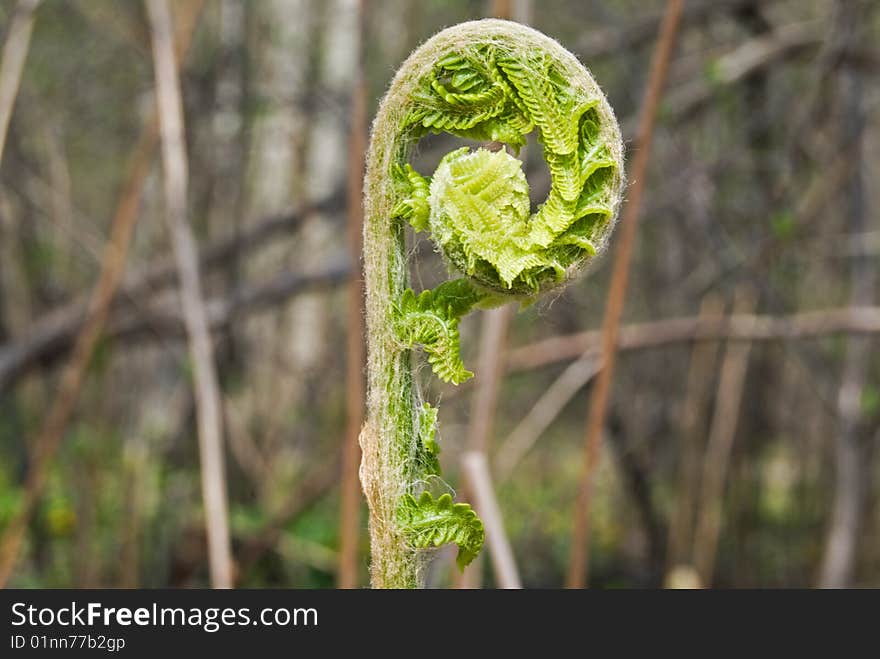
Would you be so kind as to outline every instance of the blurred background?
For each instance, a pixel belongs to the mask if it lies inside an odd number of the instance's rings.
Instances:
[[[585,63],[609,97],[631,148],[665,2],[659,0],[425,1],[389,0],[146,0],[0,0],[0,525],[0,580],[15,587],[324,587],[368,585],[366,511],[351,468],[362,393],[359,264],[352,259],[366,128],[395,70],[412,49],[445,26],[494,14],[525,22],[557,39]],[[609,404],[589,513],[589,585],[599,587],[757,587],[880,586],[880,357],[877,353],[880,225],[878,217],[880,10],[868,0],[687,0],[657,116]],[[467,448],[485,452],[519,579],[524,587],[558,587],[567,582],[591,384],[600,366],[599,337],[617,241],[583,279],[529,309],[474,313],[462,320],[462,353],[477,378],[455,389],[422,372],[427,398],[440,404],[440,441],[445,479],[462,495],[461,457]],[[429,242],[413,242],[413,285],[428,287],[446,275]],[[460,140],[437,136],[421,142],[412,162],[425,175]],[[550,180],[537,147],[524,154],[534,202],[545,198]],[[431,587],[461,586],[448,550],[441,550],[428,573]],[[469,585],[498,585],[487,552]]]

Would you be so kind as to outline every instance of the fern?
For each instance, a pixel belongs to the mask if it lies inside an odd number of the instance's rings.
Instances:
[[[420,346],[437,377],[456,385],[474,376],[461,361],[459,322],[469,311],[515,300],[527,304],[544,291],[563,282],[601,251],[613,226],[623,182],[621,137],[613,114],[596,83],[576,59],[555,42],[529,28],[505,21],[488,20],[456,25],[431,39],[410,56],[395,78],[375,120],[366,174],[364,248],[369,354],[369,417],[360,441],[365,451],[361,474],[371,511],[372,573],[374,586],[409,587],[420,585],[418,551],[449,542],[459,544],[459,565],[471,562],[483,543],[483,527],[473,509],[445,494],[437,498],[420,490],[428,478],[440,475],[437,409],[422,402],[414,375],[412,350]],[[481,142],[499,142],[515,153],[535,131],[552,180],[548,197],[533,210],[522,163],[505,150],[461,148],[444,155],[433,174],[417,172],[408,160],[417,140],[429,133],[444,133]],[[405,224],[426,233],[461,276],[417,294],[408,284]]]
[[[415,171],[412,166],[407,163],[395,167],[395,180],[399,189],[405,192],[399,193],[400,199],[394,209],[393,216],[405,219],[418,231],[427,230],[430,211],[427,199],[429,188],[429,182]]]
[[[619,190],[619,156],[615,159],[615,132],[604,136],[598,108],[603,99],[570,84],[550,56],[540,50],[526,54],[511,52],[493,44],[442,57],[413,96],[414,109],[404,123],[475,139],[503,142],[517,148],[525,143],[525,136],[537,126],[552,182],[550,194],[535,214],[530,216],[528,186],[519,161],[502,151],[459,149],[445,156],[430,179],[417,174],[407,162],[398,178],[409,185],[403,187],[392,215],[408,221],[418,232],[430,229],[433,239],[458,269],[487,288],[532,299],[540,289],[564,281],[569,271],[593,257],[603,242],[601,233],[610,229],[611,222],[591,222],[588,231],[572,230],[572,226],[585,227],[577,221],[589,214],[613,215]],[[616,171],[614,177],[598,174],[604,169]],[[435,332],[442,328],[434,322]]]
[[[411,289],[405,290],[400,300],[397,326],[400,340],[410,347],[420,344],[428,355],[428,360],[437,376],[447,382],[458,384],[472,377],[473,373],[464,368],[460,355],[458,324],[460,317],[467,313],[485,296],[464,278],[444,283],[435,289],[424,291],[417,296]]]
[[[424,491],[417,500],[412,494],[404,495],[397,510],[397,521],[406,539],[413,547],[421,549],[435,547],[448,543],[455,543],[459,549],[456,561],[460,569],[464,569],[478,554],[484,542],[484,533],[483,524],[470,505],[463,503],[454,503],[450,494],[446,493],[435,499],[429,492]]]

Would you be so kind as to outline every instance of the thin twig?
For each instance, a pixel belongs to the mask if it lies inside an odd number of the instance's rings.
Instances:
[[[737,315],[708,319],[697,317],[681,317],[627,325],[620,328],[618,351],[624,352],[662,348],[669,345],[721,340],[758,341],[810,340],[837,334],[880,334],[880,307],[831,308],[830,309],[775,316],[765,315],[751,316]],[[334,288],[349,282],[350,270],[346,262],[309,274],[285,272],[265,282],[243,286],[227,295],[211,299],[208,306],[211,331],[223,330],[251,315],[284,303],[299,294]],[[597,357],[599,353],[600,331],[589,331],[553,337],[511,349],[505,360],[505,373],[530,371],[586,356]],[[179,309],[147,304],[134,313],[126,314],[115,310],[108,322],[105,336],[123,344],[185,337]],[[10,384],[25,370],[5,368],[5,358],[24,359],[24,369],[38,363],[50,366],[67,352],[75,337],[78,324],[71,329],[66,328],[52,339],[32,347],[30,340],[23,344],[11,344],[0,351],[0,391]],[[444,392],[444,400],[469,389],[468,383]]]
[[[880,334],[880,306],[834,308],[774,316],[770,315],[736,314],[714,318],[689,317],[673,318],[627,325],[620,329],[617,344],[617,351],[628,351],[658,348],[672,344],[722,340],[749,341],[769,341],[813,339],[836,334]],[[598,354],[602,336],[600,331],[591,331],[553,337],[512,349],[507,358],[507,372],[526,371],[577,358],[588,352]]]
[[[703,585],[711,587],[720,532],[724,490],[729,462],[738,423],[739,412],[746,376],[751,345],[748,341],[727,345],[721,367],[713,417],[704,458],[699,498],[699,510],[694,532],[693,563]],[[734,306],[735,312],[748,314],[754,306],[754,295],[750,290],[742,288],[737,291]]]
[[[477,390],[471,401],[471,421],[468,428],[467,443],[469,450],[487,453],[492,433],[501,377],[504,369],[503,361],[508,329],[513,308],[509,305],[483,313],[483,319],[478,364]]]
[[[496,452],[495,465],[496,480],[503,483],[510,476],[514,469],[573,397],[590,381],[601,368],[601,364],[598,355],[589,351],[567,367],[559,377],[551,384]]]
[[[693,529],[697,505],[701,463],[700,458],[704,451],[703,444],[711,383],[715,372],[718,342],[710,341],[695,345],[691,352],[684,400],[679,414],[680,440],[678,451],[678,475],[673,510],[669,526],[666,567],[670,574],[682,564],[690,562],[690,551],[693,541]],[[723,315],[723,302],[717,294],[709,294],[704,298],[700,308],[700,319],[713,319]]]
[[[41,0],[19,0],[10,23],[6,41],[3,48],[0,64],[0,164],[2,160],[6,138],[11,117],[21,80],[23,70],[30,43],[34,17],[33,13]]]
[[[495,18],[507,20],[512,20],[513,16],[512,0],[490,0],[490,9],[489,14]]]
[[[781,60],[795,55],[808,48],[819,46],[823,39],[817,23],[808,22],[783,25],[769,33],[751,38],[715,61],[713,65],[713,79],[711,84],[701,79],[696,79],[670,93],[665,103],[665,109],[675,122],[682,122],[692,118],[694,113],[701,109],[716,95],[719,88],[733,85],[745,80],[758,71],[767,69]]]
[[[827,588],[845,588],[851,586],[856,569],[861,532],[871,478],[871,462],[868,458],[867,438],[861,426],[863,422],[862,395],[871,375],[872,344],[868,337],[849,337],[846,343],[840,385],[837,396],[838,430],[834,438],[835,480],[832,509],[825,540],[818,585]],[[861,74],[847,67],[840,74],[839,88],[841,103],[839,122],[840,142],[844,144],[851,140],[854,146],[851,162],[853,174],[843,194],[843,211],[847,219],[847,229],[855,234],[863,233],[870,225],[869,194],[866,189],[867,145],[862,135],[868,122],[864,99],[866,91]],[[838,3],[834,24],[832,48],[842,55],[859,44],[859,26],[870,23],[872,3]],[[849,281],[849,303],[854,306],[872,303],[877,289],[876,269],[869,259],[861,257],[850,262]]]
[[[193,365],[202,487],[211,581],[214,588],[231,588],[233,584],[233,569],[230,543],[223,445],[222,404],[208,321],[200,280],[196,242],[187,218],[188,165],[185,145],[182,100],[173,41],[172,19],[167,0],[145,0],[150,20],[162,151],[167,222],[180,280],[180,297]]]
[[[37,365],[48,365],[67,354],[87,315],[89,299],[76,299],[52,311],[31,323],[27,334],[16,341],[0,346],[0,392],[5,391],[21,376]],[[265,218],[246,229],[240,235],[221,238],[203,249],[199,260],[201,269],[214,269],[222,266],[237,254],[249,252],[263,246],[279,235],[294,231],[310,213],[338,208],[339,194],[334,193],[325,200],[293,212]],[[125,311],[123,302],[130,301],[150,307],[148,298],[159,294],[176,282],[176,266],[173,258],[159,260],[143,272],[131,278],[127,284],[120,285],[114,294],[111,309],[111,323]],[[306,275],[305,279],[315,280],[314,276]],[[291,295],[300,289],[290,288]],[[290,274],[281,275],[289,280]]]
[[[626,52],[630,52],[648,42],[656,35],[663,18],[663,14],[652,14],[647,16],[640,16],[622,28],[611,27],[589,30],[577,44],[574,50],[582,60],[589,61]],[[683,25],[702,25],[714,16],[724,17],[730,13],[752,4],[756,0],[690,0],[683,9],[681,21]],[[776,0],[763,0],[766,5]]]
[[[489,311],[483,312],[481,339],[477,369],[477,388],[471,400],[471,420],[468,427],[467,442],[468,451],[463,458],[469,454],[480,453],[486,459],[492,435],[500,385],[504,368],[503,361],[505,343],[512,310],[512,306],[508,305]],[[482,562],[477,558],[462,572],[457,575],[456,584],[457,588],[478,588],[482,580]],[[465,484],[465,497],[469,499],[475,495],[468,480]],[[478,507],[477,512],[482,514]]]
[[[29,520],[39,499],[46,481],[49,466],[63,439],[65,430],[75,407],[94,349],[103,332],[113,298],[122,278],[146,178],[149,173],[158,139],[158,123],[155,115],[150,115],[144,125],[138,142],[131,157],[130,167],[121,198],[112,222],[111,234],[106,246],[100,274],[90,299],[85,320],[77,335],[72,354],[60,377],[58,390],[41,428],[33,443],[32,459],[25,479],[23,501],[16,516],[10,521],[0,541],[0,588],[5,586],[15,565]],[[204,0],[195,0],[184,6],[177,46],[179,52],[184,53],[189,49],[189,42]]]
[[[253,314],[276,307],[301,294],[334,288],[348,282],[351,271],[347,263],[332,264],[314,273],[283,272],[266,281],[256,284],[245,284],[227,294],[213,298],[207,303],[209,324],[212,331],[223,330]],[[125,343],[132,343],[186,337],[180,307],[167,304],[156,304],[149,300],[130,313],[122,309],[114,309],[106,324],[105,337]],[[38,364],[49,366],[68,352],[70,342],[74,341],[74,331],[78,325],[72,329],[64,328],[57,334],[53,331],[45,340],[38,339],[36,347],[27,342],[20,351],[17,344],[10,347],[9,357],[16,360],[10,372],[3,364],[4,353],[0,353],[0,391],[30,367]]]
[[[340,543],[338,573],[338,584],[340,588],[348,589],[357,587],[359,578],[360,510],[362,499],[358,474],[361,454],[358,438],[365,415],[365,390],[364,373],[365,365],[363,283],[359,267],[353,267],[348,294],[348,322],[346,376],[346,427],[342,456],[340,532]],[[363,225],[363,183],[367,142],[367,87],[364,66],[366,48],[367,0],[360,0],[357,5],[359,52],[353,85],[348,160],[348,245],[352,264],[359,263],[362,247]]]
[[[462,467],[469,494],[473,500],[475,508],[482,520],[485,530],[486,542],[491,558],[498,587],[505,589],[522,589],[521,581],[509,540],[505,531],[501,511],[492,484],[486,453],[482,451],[466,451],[462,458]]]
[[[652,61],[651,71],[642,107],[635,145],[636,151],[631,175],[634,182],[622,219],[609,290],[603,325],[602,355],[603,367],[592,390],[585,442],[583,471],[576,504],[569,568],[566,584],[571,588],[581,588],[587,584],[589,525],[594,470],[598,460],[614,367],[618,330],[625,300],[631,259],[635,238],[657,110],[676,39],[683,4],[681,0],[669,0],[661,27],[657,45]]]

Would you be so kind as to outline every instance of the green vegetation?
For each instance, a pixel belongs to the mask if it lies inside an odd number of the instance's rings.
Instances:
[[[364,249],[367,290],[369,369],[369,417],[361,441],[365,453],[361,473],[371,510],[373,584],[380,587],[420,586],[420,549],[448,542],[459,544],[459,565],[463,567],[478,554],[483,538],[482,524],[467,504],[454,504],[448,492],[436,499],[424,486],[436,463],[425,459],[425,429],[435,422],[437,410],[423,405],[418,385],[412,378],[411,348],[420,344],[438,378],[456,385],[473,376],[460,360],[459,319],[469,311],[515,300],[528,305],[542,292],[565,282],[604,247],[614,222],[623,179],[621,138],[613,113],[589,73],[557,43],[516,23],[487,20],[462,24],[442,32],[414,52],[402,66],[379,109],[370,147],[366,185]],[[529,189],[521,162],[505,151],[463,147],[444,156],[430,180],[416,172],[407,159],[412,148],[429,131],[520,148],[536,130],[552,180],[549,196],[530,214]],[[418,231],[427,231],[452,265],[468,277],[449,281],[417,295],[410,287],[402,220]]]

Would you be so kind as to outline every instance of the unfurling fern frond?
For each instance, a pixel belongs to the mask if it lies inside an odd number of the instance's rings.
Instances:
[[[398,527],[411,546],[422,549],[436,547],[449,543],[457,544],[459,550],[456,561],[460,569],[464,569],[478,554],[484,542],[484,529],[481,521],[470,505],[463,503],[454,503],[450,494],[446,493],[435,499],[429,492],[425,491],[417,499],[411,494],[404,495],[397,510]]]
[[[502,142],[516,149],[525,143],[525,135],[537,128],[551,178],[551,192],[534,214],[530,214],[529,187],[519,161],[503,151],[461,148],[444,156],[429,182],[405,163],[397,163],[409,185],[399,194],[393,215],[407,220],[419,231],[430,229],[433,240],[458,269],[487,289],[531,300],[543,289],[560,283],[603,248],[619,198],[621,177],[619,131],[603,117],[601,93],[571,84],[559,62],[541,50],[525,53],[508,50],[500,43],[464,48],[441,58],[429,75],[420,83],[405,124],[479,140]],[[591,222],[579,222],[584,216],[596,214]]]
[[[369,418],[361,437],[364,459],[361,471],[370,504],[373,584],[382,587],[413,587],[421,584],[419,550],[449,542],[459,544],[459,565],[469,564],[483,543],[483,525],[467,504],[455,504],[448,493],[437,498],[419,489],[440,473],[436,438],[437,409],[422,403],[410,350],[421,345],[436,376],[456,385],[473,376],[461,361],[459,321],[469,311],[512,301],[529,303],[541,293],[566,281],[602,251],[612,230],[623,186],[622,140],[613,112],[595,81],[575,57],[556,42],[527,27],[506,21],[486,20],[462,24],[436,35],[412,54],[399,71],[379,109],[373,128],[365,182],[364,254],[369,361]],[[407,261],[411,253],[403,222],[429,236],[461,277],[417,294],[410,288]],[[430,133],[442,133],[482,143],[446,154],[430,176],[418,173],[409,162],[419,139]],[[522,163],[513,156],[534,132],[551,176],[547,198],[533,209]]]
[[[408,346],[421,345],[436,375],[446,382],[458,384],[472,377],[473,373],[465,369],[460,357],[460,346],[458,326],[460,318],[487,296],[475,288],[464,278],[443,283],[433,290],[427,290],[417,295],[410,289],[406,290],[401,297],[397,322],[398,338]]]

